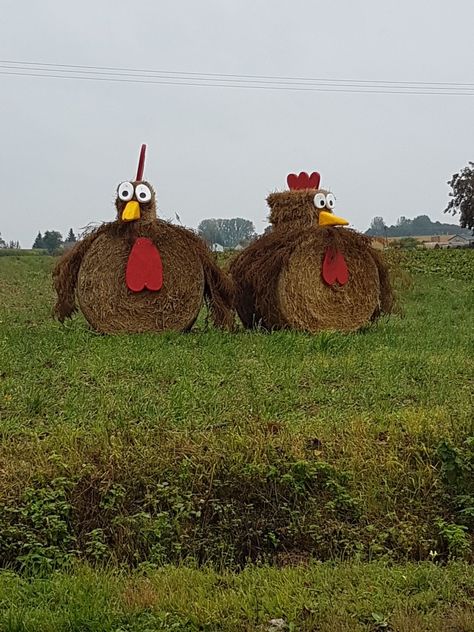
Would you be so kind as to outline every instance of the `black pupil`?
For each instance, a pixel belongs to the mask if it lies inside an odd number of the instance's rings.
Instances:
[[[142,192],[139,194],[140,198],[144,199],[146,197],[146,193],[144,192]]]

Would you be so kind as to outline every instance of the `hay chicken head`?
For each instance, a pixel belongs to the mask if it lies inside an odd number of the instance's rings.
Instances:
[[[148,221],[156,219],[156,209],[155,192],[152,186],[148,182],[135,180],[137,181],[126,181],[121,183],[117,189],[117,195],[115,203],[117,211],[117,221],[125,223],[141,220],[142,221]]]
[[[349,221],[334,213],[335,198],[332,193],[320,187],[320,175],[316,172],[291,174],[287,178],[288,190],[271,193],[267,198],[272,230],[254,242],[232,262],[231,271],[237,290],[237,311],[246,328],[259,325],[269,329],[290,328],[313,332],[324,330],[354,330],[361,327],[381,313],[390,311],[393,300],[386,268],[377,253],[372,249],[368,238],[346,227]]]
[[[273,227],[288,230],[304,227],[315,226],[343,226],[348,224],[347,220],[334,215],[335,197],[331,192],[319,188],[320,180],[320,173],[314,172],[309,175],[302,171],[299,175],[289,173],[287,180],[289,191],[271,193],[267,198],[267,202],[270,208],[269,220]]]
[[[148,182],[143,181],[144,165],[146,149],[146,145],[142,145],[140,153],[139,162],[135,181],[127,181],[123,182],[118,186],[115,204],[117,211],[117,221],[125,223],[139,221],[148,221],[156,219],[156,207],[155,192],[152,186]]]
[[[104,224],[89,234],[72,249],[66,253],[56,266],[53,275],[58,298],[54,311],[60,322],[72,315],[76,309],[76,298],[82,312],[92,328],[102,333],[135,333],[151,331],[188,330],[194,324],[205,298],[215,325],[227,329],[232,327],[233,286],[231,281],[217,266],[205,243],[192,231],[157,218],[155,192],[152,186],[143,179],[146,145],[141,148],[138,170],[135,179],[123,182],[118,186],[115,204],[117,214],[116,221]]]

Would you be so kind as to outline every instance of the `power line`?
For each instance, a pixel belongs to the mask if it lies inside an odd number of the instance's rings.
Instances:
[[[89,71],[73,69],[69,70],[54,68],[49,69],[17,66],[12,66],[5,63],[0,63],[0,69],[11,71],[3,74],[13,74],[31,76],[46,76],[51,77],[53,72],[57,78],[69,76],[80,78],[99,77],[105,74],[104,81],[108,78],[125,78],[130,80],[139,78],[150,79],[162,78],[176,82],[190,81],[194,85],[199,85],[205,82],[213,81],[212,87],[222,86],[226,88],[225,84],[237,84],[252,87],[270,86],[287,87],[325,87],[336,88],[340,87],[361,88],[368,91],[372,91],[376,88],[393,91],[395,89],[411,92],[416,89],[425,91],[434,89],[434,93],[450,91],[463,92],[474,90],[474,83],[470,89],[469,84],[459,84],[459,90],[451,85],[446,84],[446,88],[441,88],[439,84],[430,84],[426,83],[407,85],[400,85],[394,82],[372,82],[366,86],[364,82],[358,82],[354,80],[317,80],[320,83],[303,83],[316,80],[302,79],[285,79],[281,78],[272,80],[241,79],[239,75],[235,75],[234,79],[226,78],[210,77],[210,73],[197,77],[198,73],[182,73],[178,76],[173,76],[171,71],[152,71],[148,72],[136,71],[137,75],[125,72],[95,71]]]
[[[281,87],[312,87],[307,82],[319,82],[316,87],[344,87],[370,89],[374,87],[388,89],[393,93],[394,89],[413,92],[417,88],[429,94],[441,92],[446,93],[450,90],[464,94],[474,88],[474,84],[469,84],[414,82],[393,82],[350,80],[296,78],[284,77],[267,77],[269,81],[258,81],[246,79],[246,77],[259,77],[246,75],[220,75],[216,73],[190,73],[170,71],[147,71],[143,70],[93,66],[77,66],[62,64],[45,64],[37,62],[21,62],[3,61],[2,68],[9,70],[11,75],[19,70],[27,76],[43,75],[52,77],[52,71],[55,78],[66,77],[65,73],[69,73],[67,78],[72,78],[73,75],[83,79],[93,77],[96,81],[99,75],[107,75],[103,80],[118,77],[134,80],[138,77],[147,79],[164,78],[187,85],[183,80],[189,80],[194,85],[204,84],[204,80],[209,83],[211,76],[214,83],[205,85],[205,87],[217,87],[216,82],[220,86],[223,82],[232,83],[232,87],[240,87],[241,85],[258,84],[252,87],[260,87],[265,84]],[[102,70],[79,70],[80,68],[84,69],[91,68]],[[37,66],[48,66],[47,70]],[[33,71],[30,75],[27,71]]]
[[[251,75],[239,75],[174,71],[130,69],[113,67],[85,66],[0,60],[0,76],[19,76],[91,81],[167,85],[191,87],[248,89],[288,91],[364,93],[383,94],[442,95],[457,96],[474,96],[474,84],[429,82],[395,82],[375,80],[325,79],[316,79],[292,77],[278,77]]]
[[[115,71],[122,74],[137,73],[159,74],[176,75],[217,77],[227,77],[235,79],[239,78],[244,79],[262,79],[304,82],[331,82],[377,84],[406,85],[419,86],[423,85],[428,86],[440,86],[474,88],[474,83],[445,82],[397,81],[375,80],[316,78],[261,75],[230,74],[222,73],[207,73],[163,70],[126,68],[101,66],[62,64],[55,64],[39,62],[31,62],[4,60],[0,60],[0,64],[19,64],[25,66],[44,66],[54,68],[77,69],[83,69],[95,71]]]
[[[286,86],[290,87],[295,86],[310,87],[314,84],[305,83],[301,80],[296,80],[291,82],[279,80],[247,80],[239,79],[237,75],[235,79],[223,78],[217,78],[186,76],[171,76],[171,72],[166,74],[157,72],[153,74],[145,73],[134,74],[118,72],[94,71],[95,72],[74,70],[27,68],[15,67],[0,63],[0,69],[7,69],[11,71],[23,70],[26,75],[29,71],[33,71],[28,76],[38,76],[43,73],[46,76],[52,76],[47,74],[51,72],[58,73],[63,77],[66,72],[70,75],[86,78],[91,76],[96,77],[103,75],[107,77],[119,77],[131,79],[140,78],[156,79],[159,78],[177,81],[183,81],[187,80],[191,81],[196,85],[203,81],[213,81],[218,83],[218,85],[227,83],[252,85],[252,84]],[[354,83],[346,83],[342,82],[335,84],[327,82],[322,82],[314,85],[318,87],[346,87],[389,88],[393,86],[378,85],[374,86],[359,86]]]
[[[36,74],[25,72],[18,72],[0,71],[0,75],[9,75],[42,78],[50,78],[74,80],[78,80],[140,84],[170,85],[175,86],[221,88],[248,89],[315,92],[335,92],[350,93],[416,95],[439,95],[474,96],[474,92],[466,92],[456,91],[452,92],[442,91],[419,91],[368,89],[356,89],[313,87],[301,88],[290,86],[274,86],[234,84],[203,83],[205,82],[194,83],[179,81],[142,80],[138,79],[109,78],[90,76],[75,76],[48,74]]]

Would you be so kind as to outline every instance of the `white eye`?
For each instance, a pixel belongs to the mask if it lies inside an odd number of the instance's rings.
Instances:
[[[325,207],[326,205],[326,196],[322,193],[317,193],[314,197],[314,204],[316,208],[321,209]]]
[[[120,200],[124,201],[128,201],[132,199],[134,192],[134,188],[131,182],[124,182],[119,185],[118,190],[118,196]]]
[[[333,194],[329,193],[328,193],[326,197],[326,207],[332,210],[334,208],[335,204],[335,198]]]
[[[148,202],[151,200],[152,194],[150,188],[144,184],[141,184],[137,185],[135,190],[136,198],[139,202]]]

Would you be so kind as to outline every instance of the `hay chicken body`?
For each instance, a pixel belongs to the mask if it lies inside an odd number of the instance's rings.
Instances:
[[[271,231],[255,241],[233,261],[230,268],[236,287],[236,307],[243,324],[248,328],[261,326],[267,329],[292,329],[314,332],[325,330],[351,331],[359,329],[382,314],[392,311],[393,297],[387,269],[379,254],[372,248],[368,237],[344,227],[349,222],[334,214],[335,198],[333,194],[319,187],[321,177],[315,172],[310,175],[304,173],[290,174],[287,179],[289,190],[270,194],[267,199],[270,210]]]
[[[158,332],[169,330],[189,330],[194,323],[205,299],[209,307],[215,326],[227,329],[232,327],[233,284],[218,267],[205,243],[191,231],[156,218],[155,193],[151,185],[142,179],[146,146],[142,146],[136,180],[120,183],[116,199],[117,220],[103,224],[88,235],[63,256],[52,273],[58,298],[53,312],[61,322],[77,311],[77,304],[92,328],[101,333],[125,333]]]

